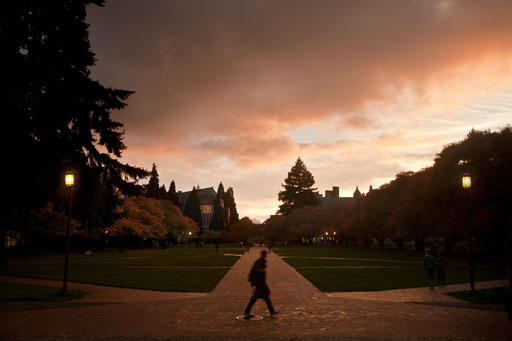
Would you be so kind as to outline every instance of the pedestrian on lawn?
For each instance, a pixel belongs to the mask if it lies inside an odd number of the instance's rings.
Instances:
[[[443,254],[442,251],[437,251],[437,256],[435,262],[435,266],[437,271],[437,275],[438,285],[445,285],[445,265],[447,264],[446,259]]]
[[[428,277],[428,282],[431,289],[433,289],[433,280],[435,268],[435,258],[431,255],[431,251],[429,248],[425,249],[425,255],[423,259],[424,264],[424,268],[427,273]]]

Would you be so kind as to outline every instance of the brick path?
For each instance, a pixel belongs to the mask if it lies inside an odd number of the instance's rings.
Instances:
[[[253,309],[254,313],[265,316],[261,321],[236,321],[235,316],[241,314],[250,296],[250,289],[247,277],[250,266],[258,256],[260,250],[256,248],[245,254],[211,293],[201,297],[191,297],[178,293],[161,293],[127,289],[108,288],[96,286],[86,298],[68,302],[0,302],[0,336],[16,339],[61,337],[66,339],[99,338],[143,338],[202,339],[296,339],[355,338],[374,339],[378,338],[405,339],[507,339],[512,335],[512,325],[504,312],[478,309],[459,301],[441,302],[427,295],[443,296],[437,288],[432,292],[423,288],[402,290],[408,294],[394,296],[385,292],[386,300],[379,299],[375,293],[336,293],[327,295],[322,293],[273,253],[268,256],[268,282],[272,292],[273,303],[281,313],[277,319],[269,318],[264,302],[258,301]],[[70,288],[79,288],[79,284],[70,283]],[[424,302],[417,305],[405,302]]]

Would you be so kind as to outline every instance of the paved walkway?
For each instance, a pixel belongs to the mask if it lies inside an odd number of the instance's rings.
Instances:
[[[281,313],[277,318],[269,318],[264,303],[260,299],[252,311],[265,317],[259,321],[238,321],[234,317],[241,314],[250,296],[250,289],[247,277],[250,267],[259,254],[260,249],[256,248],[242,256],[215,289],[210,294],[199,297],[190,297],[182,293],[162,293],[137,290],[90,286],[86,289],[83,284],[70,283],[71,288],[83,288],[91,293],[83,299],[64,302],[0,302],[0,336],[16,339],[37,338],[48,339],[52,337],[69,339],[98,338],[146,338],[199,339],[300,339],[351,338],[374,339],[379,338],[402,339],[467,339],[512,340],[512,326],[505,312],[479,309],[459,301],[442,302],[437,297],[444,297],[440,288],[432,290],[425,288],[401,290],[407,294],[400,295],[387,292],[379,300],[378,293],[341,293],[323,294],[272,252],[268,258],[268,282],[272,292],[273,303]]]

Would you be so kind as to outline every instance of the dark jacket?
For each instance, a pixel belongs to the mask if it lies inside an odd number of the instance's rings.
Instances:
[[[266,283],[265,273],[266,265],[266,260],[260,257],[254,264],[251,269],[248,281],[252,284],[250,285],[256,287],[254,295],[258,297],[262,297],[267,296],[271,293]]]

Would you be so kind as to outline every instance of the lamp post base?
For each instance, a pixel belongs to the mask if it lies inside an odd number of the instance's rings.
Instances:
[[[70,291],[66,289],[62,289],[58,292],[57,296],[64,297],[66,297],[70,295]]]

